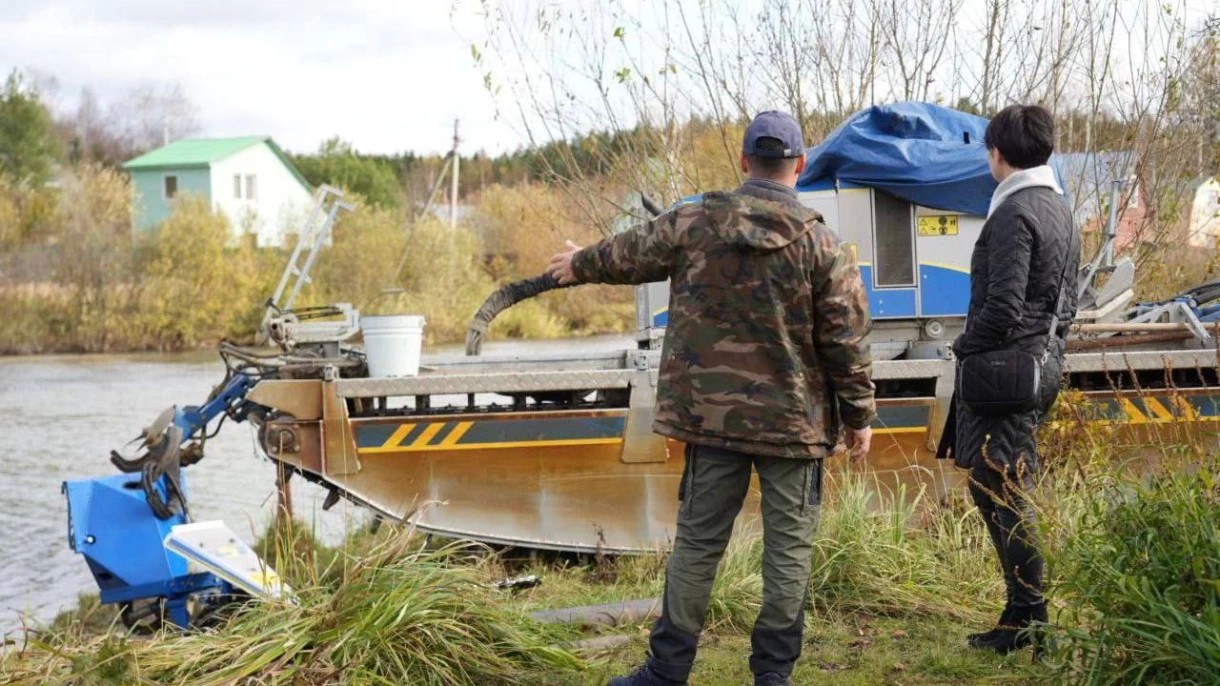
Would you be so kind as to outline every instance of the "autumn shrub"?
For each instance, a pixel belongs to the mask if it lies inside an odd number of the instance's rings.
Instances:
[[[132,312],[138,293],[133,286],[132,220],[131,185],[125,174],[99,165],[82,165],[65,176],[57,210],[59,217],[58,242],[55,264],[58,282],[70,292],[73,313],[68,325],[68,338],[73,349],[87,352],[106,351],[117,342],[119,347],[127,347],[133,339],[139,339],[139,332],[132,330]]]
[[[58,198],[54,192],[46,188],[35,188],[26,183],[20,183],[7,176],[0,175],[0,249],[10,249],[33,243],[44,243],[53,238],[57,225],[57,208]]]
[[[62,288],[52,285],[6,287],[0,290],[0,343],[0,354],[37,354],[54,350],[50,343],[65,336],[64,330],[70,320],[70,300]]]
[[[227,218],[208,207],[202,198],[184,195],[175,199],[171,214],[149,238],[138,265],[140,299],[137,318],[149,345],[161,349],[179,349],[217,340],[226,334],[235,333],[234,322],[251,316],[251,310],[264,300],[266,279],[255,276],[259,262],[249,246],[230,247],[233,242]]]
[[[315,272],[320,292],[312,297],[320,297],[328,303],[346,302],[364,310],[370,305],[379,306],[374,302],[385,289],[401,287],[401,275],[395,273],[408,245],[408,234],[406,217],[402,211],[378,206],[371,206],[359,201],[355,211],[342,214],[334,227],[332,245],[320,255]]]

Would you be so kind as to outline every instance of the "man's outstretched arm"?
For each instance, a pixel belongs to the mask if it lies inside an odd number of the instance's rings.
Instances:
[[[585,283],[638,284],[665,280],[669,276],[678,252],[678,235],[680,224],[688,213],[681,206],[628,230],[606,238],[591,247],[582,248],[567,240],[566,250],[552,257],[548,272],[563,284]]]

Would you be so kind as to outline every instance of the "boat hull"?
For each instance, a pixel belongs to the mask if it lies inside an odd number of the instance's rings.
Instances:
[[[657,441],[658,451],[649,462],[624,462],[628,408],[583,410],[452,413],[430,416],[345,417],[341,419],[290,420],[300,445],[296,453],[272,450],[268,453],[287,467],[391,518],[410,521],[428,532],[489,543],[580,552],[638,553],[667,549],[673,537],[685,445],[671,440]],[[1100,440],[1132,447],[1132,454],[1158,442],[1209,441],[1214,444],[1220,401],[1213,388],[1159,395],[1092,393],[1072,397],[1072,411],[1062,413],[1050,430],[1077,437],[1086,424]],[[827,459],[831,475],[846,469],[865,469],[877,477],[866,481],[884,497],[907,497],[922,492],[936,502],[964,484],[965,473],[934,457],[935,398],[880,399],[873,448],[866,467],[853,468],[840,453]],[[327,425],[349,436],[352,455],[341,463],[325,450]],[[754,483],[743,509],[741,526],[757,527],[758,489]]]

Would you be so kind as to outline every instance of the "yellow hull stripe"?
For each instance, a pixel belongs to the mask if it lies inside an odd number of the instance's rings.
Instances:
[[[1144,398],[1144,404],[1158,419],[1171,421],[1175,419],[1173,415],[1157,398]]]
[[[1199,421],[1201,418],[1196,408],[1188,401],[1183,396],[1175,395],[1170,397],[1170,402],[1179,413],[1185,421]]]
[[[458,442],[474,422],[460,422],[444,441],[435,445],[428,445],[428,441],[438,433],[441,425],[433,425],[409,445],[398,445],[397,441],[402,439],[393,437],[380,447],[360,448],[358,453],[371,455],[412,452],[493,449],[528,448],[555,448],[621,444],[623,439],[619,437],[603,438],[528,441],[460,444]],[[874,428],[874,434],[882,435],[926,433],[927,427]],[[406,432],[401,429],[395,433],[405,436],[412,425],[406,425]]]
[[[444,423],[431,423],[408,447],[413,448],[418,448],[427,446],[430,441],[439,433],[444,426]]]
[[[385,442],[381,447],[384,449],[396,448],[400,443],[410,432],[414,428],[415,424],[409,423],[400,426]]]
[[[377,455],[422,452],[440,452],[478,450],[498,450],[520,448],[563,448],[619,445],[624,441],[621,435],[581,438],[536,438],[531,440],[461,443],[463,439],[477,422],[467,420],[454,422],[428,422],[408,444],[401,443],[420,427],[419,423],[405,423],[397,426],[383,443],[358,448],[358,453],[364,455]],[[1142,397],[1143,410],[1128,398],[1118,399],[1119,408],[1126,420],[1103,419],[1093,420],[1087,423],[1100,425],[1147,424],[1162,424],[1176,422],[1220,421],[1220,416],[1202,416],[1188,400],[1180,396],[1170,396],[1162,399]],[[920,434],[927,433],[929,427],[922,425],[873,428],[878,436]],[[441,436],[443,430],[451,424],[453,429]]]
[[[1134,424],[1140,424],[1148,422],[1148,417],[1141,412],[1131,400],[1122,397],[1119,402],[1122,409],[1130,422]]]
[[[550,447],[554,448],[599,445],[616,445],[622,443],[622,437],[585,439],[524,441],[518,442],[451,444],[447,440],[438,445],[431,445],[421,444],[417,441],[408,446],[371,448],[363,448],[358,450],[359,454],[379,454],[436,451],[446,451],[492,449]]]
[[[467,421],[465,422],[459,422],[452,432],[440,443],[438,447],[443,448],[453,448],[475,422]]]

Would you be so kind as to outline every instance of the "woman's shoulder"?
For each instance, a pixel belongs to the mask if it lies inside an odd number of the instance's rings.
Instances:
[[[1025,226],[1033,230],[1040,226],[1057,226],[1061,223],[1072,224],[1071,213],[1066,200],[1062,195],[1053,189],[1042,187],[1021,189],[1011,196],[993,212],[986,222],[1008,227]]]
[[[1004,212],[1009,216],[1039,216],[1044,215],[1048,212],[1057,212],[1068,209],[1066,200],[1061,192],[1051,188],[1042,186],[1021,189],[1012,194],[996,210],[993,216]]]

